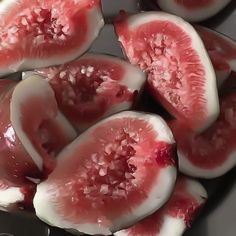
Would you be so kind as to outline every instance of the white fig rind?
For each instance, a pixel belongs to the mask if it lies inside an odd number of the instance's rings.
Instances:
[[[71,61],[75,59],[81,55],[89,49],[92,43],[97,37],[100,31],[104,25],[104,21],[102,13],[100,6],[95,6],[88,10],[88,14],[87,18],[88,22],[88,32],[87,39],[82,45],[78,45],[78,47],[73,49],[73,52],[69,53],[65,55],[53,55],[47,58],[37,59],[39,58],[23,58],[23,60],[16,63],[7,68],[0,68],[0,76],[20,71],[26,70],[30,70],[38,68],[41,68],[54,65],[59,65]],[[0,17],[12,7],[12,5],[16,4],[19,0],[3,0],[0,4]]]
[[[16,133],[22,144],[34,162],[41,171],[43,167],[43,158],[33,146],[32,142],[28,136],[23,130],[21,122],[21,118],[23,115],[20,110],[22,104],[32,97],[38,96],[42,98],[42,103],[44,99],[45,104],[45,108],[51,103],[56,106],[56,102],[54,93],[48,82],[37,75],[33,75],[25,80],[24,80],[17,84],[13,92],[11,101],[10,106],[10,119],[13,127]],[[76,137],[76,132],[69,123],[63,115],[58,111],[56,115],[52,110],[51,114],[49,114],[54,121],[59,123],[59,124],[63,129],[64,133],[68,138],[72,140]],[[37,112],[37,107],[35,107],[36,110],[31,112]]]
[[[163,222],[162,224],[159,232],[154,232],[150,235],[161,236],[182,236],[185,231],[186,231],[187,227],[186,223],[184,219],[180,217],[175,217],[171,216],[165,212],[163,215]],[[200,207],[206,201],[207,197],[207,193],[203,186],[198,182],[194,180],[186,178],[187,190],[187,191],[198,203]],[[129,235],[129,229],[127,230],[123,230],[119,231],[114,234],[116,236],[135,236],[135,235],[131,233]],[[168,208],[168,201],[167,203],[167,210]]]
[[[157,0],[157,2],[161,9],[170,13],[175,14],[189,21],[193,22],[197,22],[205,20],[211,17],[216,14],[231,2],[231,0],[215,0],[213,4],[208,6],[200,7],[196,9],[192,9],[192,10],[186,8],[175,2],[175,0]]]
[[[214,178],[219,177],[225,174],[235,166],[236,166],[236,154],[235,152],[231,153],[227,160],[222,164],[217,167],[211,168],[206,168],[206,169],[198,167],[190,162],[184,155],[185,154],[181,153],[178,149],[179,165],[180,171],[185,174],[189,176],[195,177],[199,178],[210,179]]]
[[[179,27],[189,35],[191,39],[192,43],[192,48],[199,54],[200,63],[204,66],[205,70],[205,76],[206,80],[205,87],[205,93],[204,95],[206,103],[207,111],[207,116],[205,124],[196,131],[201,132],[207,128],[215,121],[219,114],[219,102],[217,86],[216,77],[213,66],[203,43],[200,37],[196,31],[189,23],[185,21],[181,18],[177,16],[162,12],[155,11],[157,12],[149,12],[141,13],[128,17],[127,22],[131,31],[136,29],[141,25],[154,21],[168,21],[173,23]],[[122,43],[124,40],[121,35],[118,40]]]
[[[58,227],[64,228],[70,231],[73,230],[73,233],[77,232],[79,234],[81,232],[93,235],[96,234],[101,234],[108,235],[118,230],[128,226],[145,217],[151,214],[162,206],[168,199],[174,187],[176,176],[176,170],[175,166],[168,166],[162,168],[154,186],[147,199],[142,202],[141,205],[132,211],[121,216],[114,221],[112,226],[108,228],[103,228],[97,224],[74,224],[68,221],[61,216],[57,214],[51,201],[52,196],[48,190],[49,186],[46,181],[38,185],[36,194],[34,200],[34,206],[38,217],[49,224]],[[163,119],[156,115],[152,115],[143,113],[127,111],[112,116],[106,119],[105,119],[89,129],[83,134],[64,149],[58,156],[58,165],[60,165],[60,161],[64,160],[71,161],[70,156],[76,148],[83,144],[83,140],[87,138],[96,128],[98,126],[111,120],[126,118],[124,117],[143,120],[148,122],[152,126],[154,130],[158,132],[157,139],[159,141],[163,141],[170,144],[174,144],[174,139],[171,131]],[[41,207],[43,203],[44,207]]]
[[[196,29],[198,29],[198,28],[202,30],[210,33],[214,35],[215,35],[215,37],[223,39],[225,41],[234,48],[235,48],[235,52],[236,50],[236,41],[225,35],[209,28],[203,26],[197,25]],[[232,71],[236,72],[236,56],[235,54],[235,59],[228,60],[226,59],[228,62],[230,66]],[[224,50],[220,48],[218,50],[220,51],[221,49],[224,53]],[[200,34],[201,36],[201,33]]]
[[[121,79],[116,81],[114,77],[114,79],[115,83],[126,86],[129,91],[133,93],[133,92],[137,91],[139,93],[143,88],[146,81],[146,75],[139,68],[134,66],[119,58],[114,56],[102,54],[88,53],[86,54],[85,54],[76,61],[79,62],[85,60],[83,59],[90,60],[91,60],[91,65],[92,67],[94,61],[107,61],[113,63],[122,67],[125,71],[124,75]],[[124,101],[124,102],[113,105],[106,111],[106,113],[99,117],[98,120],[100,120],[115,113],[122,111],[127,110],[131,108],[134,102],[134,101],[129,100],[131,101]],[[86,121],[80,122],[76,124],[76,128],[78,132],[82,132],[92,125],[93,125],[94,121],[92,123],[85,120]],[[22,78],[25,79],[29,77],[29,76],[33,74],[37,74],[37,72],[31,71],[27,72],[23,72],[22,74]],[[73,63],[72,68],[76,65],[76,62],[75,65]],[[70,64],[67,64],[69,68],[70,68]]]

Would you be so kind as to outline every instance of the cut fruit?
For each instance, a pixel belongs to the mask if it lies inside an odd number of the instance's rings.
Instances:
[[[40,170],[44,168],[49,171],[51,167],[50,157],[54,156],[63,148],[77,136],[77,134],[65,117],[59,112],[54,92],[48,83],[41,76],[33,75],[26,80],[21,81],[15,88],[12,95],[10,106],[10,118],[12,126],[22,144]]]
[[[232,0],[157,0],[157,2],[160,8],[165,11],[179,16],[182,17],[187,20],[192,22],[196,22],[205,20],[211,17],[216,14],[229,4]]]
[[[100,0],[82,0],[78,1],[70,0],[65,1],[59,0],[6,0],[0,1],[0,52],[1,56],[0,61],[0,75],[16,72],[17,71],[61,64],[72,60],[76,58],[86,51],[97,36],[104,23],[101,10]]]
[[[231,93],[221,97],[221,113],[217,121],[207,130],[200,135],[196,136],[190,131],[185,128],[184,124],[181,124],[175,121],[170,125],[177,141],[178,153],[180,169],[183,173],[194,177],[207,178],[213,178],[218,177],[226,173],[236,165],[236,146],[235,142],[236,138],[236,93],[231,91]]]
[[[2,90],[0,104],[0,117],[1,115],[0,132],[0,208],[7,210],[18,207],[32,207],[32,199],[36,188],[35,183],[46,177],[47,172],[51,171],[52,166],[49,166],[49,162],[52,157],[52,152],[58,152],[66,145],[76,137],[76,133],[68,122],[56,109],[56,102],[53,91],[44,79],[29,78],[27,81],[23,81],[17,84],[14,82],[0,81],[0,86]],[[28,130],[22,135],[22,126],[26,126]],[[55,120],[46,119],[48,114]],[[50,148],[51,153],[50,158],[47,152]],[[34,128],[40,123],[40,129]],[[43,164],[46,172],[42,172]],[[27,140],[29,135],[30,141]]]
[[[45,76],[54,90],[60,109],[74,126],[81,132],[102,118],[120,111],[130,109],[136,99],[139,92],[142,88],[146,80],[145,74],[139,69],[122,60],[111,56],[95,54],[86,54],[77,60],[67,64],[56,67],[36,70],[36,73]]]
[[[17,84],[13,81],[9,79],[0,79],[0,102],[2,98],[2,97],[9,88]]]
[[[198,182],[194,180],[183,177],[179,177],[174,191],[170,199],[164,207],[160,209],[152,215],[139,222],[135,225],[130,228],[120,231],[114,234],[116,236],[166,236],[179,236],[183,235],[184,231],[190,226],[192,222],[195,218],[199,211],[199,210],[205,202],[207,198],[207,193],[203,186]]]
[[[1,81],[1,89],[4,82],[5,86],[6,84],[5,89],[2,89],[1,93],[0,104],[0,115],[1,119],[0,126],[0,209],[7,210],[12,210],[20,206],[23,207],[30,205],[29,201],[33,199],[31,193],[32,193],[34,188],[34,184],[29,181],[26,177],[27,176],[34,178],[40,178],[41,174],[37,167],[31,158],[27,153],[23,147],[10,123],[10,101],[12,92],[16,83],[10,82],[5,82]]]
[[[218,88],[220,88],[224,82],[229,76],[231,72],[232,71],[230,66],[227,62],[223,57],[219,55],[219,53],[215,51],[210,51],[209,49],[208,53],[211,59],[216,75],[217,82]]]
[[[36,194],[34,200],[34,206],[38,217],[51,225],[70,230],[74,233],[100,234],[107,235],[130,225],[151,214],[162,206],[168,199],[173,189],[176,178],[176,173],[175,146],[173,137],[171,132],[164,120],[156,115],[127,111],[112,116],[100,122],[89,129],[62,151],[58,157],[58,165],[46,181],[38,185]]]
[[[213,123],[219,114],[219,106],[216,82],[215,73],[202,41],[192,26],[180,18],[176,16],[161,12],[149,12],[142,13],[128,17],[122,15],[117,21],[115,27],[120,41],[127,56],[131,63],[137,65],[148,74],[148,84],[153,95],[175,118],[184,122],[195,132],[199,132],[205,129]]]
[[[218,81],[219,86],[221,86],[223,82],[227,79],[231,71],[231,70],[236,72],[236,42],[231,39],[228,37],[222,34],[202,26],[195,26],[195,27],[203,41],[211,59],[215,69]]]

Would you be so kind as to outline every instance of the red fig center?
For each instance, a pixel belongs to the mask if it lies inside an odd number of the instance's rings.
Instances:
[[[0,41],[3,48],[10,48],[14,46],[19,44],[19,43],[26,34],[28,39],[32,40],[32,43],[37,46],[46,42],[51,43],[56,40],[61,41],[61,42],[65,41],[70,34],[69,23],[65,16],[61,15],[56,9],[46,9],[38,7],[33,8],[35,9],[31,9],[31,8],[23,10],[15,20],[15,23],[9,27],[7,27],[0,32]],[[20,46],[24,47],[28,47],[24,43]]]
[[[64,151],[64,154],[68,154],[67,158],[58,165],[55,172],[50,176],[57,181],[50,184],[51,191],[55,194],[55,199],[60,198],[61,205],[59,211],[63,215],[69,214],[73,220],[79,217],[82,222],[86,222],[86,217],[92,221],[100,224],[104,226],[121,214],[126,214],[131,209],[147,199],[154,185],[156,186],[160,171],[175,164],[173,162],[168,164],[163,159],[169,160],[171,155],[168,150],[169,143],[165,143],[166,150],[162,141],[158,141],[158,135],[151,124],[144,120],[128,118],[118,118],[101,124],[93,130],[88,130],[88,135],[78,143],[73,143],[69,149]],[[72,193],[69,198],[67,192]],[[112,205],[113,211],[108,207]],[[156,151],[161,148],[160,152]],[[122,203],[122,208],[119,207]]]
[[[108,108],[115,104],[119,104],[125,102],[131,102],[134,97],[134,92],[129,90],[127,86],[121,84],[119,80],[123,78],[125,72],[121,66],[117,65],[110,65],[109,63],[101,62],[105,65],[100,65],[98,60],[94,66],[85,60],[84,62],[79,65],[70,66],[57,69],[58,68],[53,68],[46,73],[51,84],[56,92],[57,99],[61,105],[61,110],[75,121],[80,120],[84,122],[85,116],[88,122],[93,121],[105,113]],[[43,70],[41,73],[45,73]]]
[[[132,158],[136,152],[133,146],[136,142],[134,138],[129,134],[123,130],[116,136],[114,141],[107,144],[103,146],[103,151],[99,153],[95,153],[91,155],[89,159],[85,163],[85,170],[83,174],[84,180],[88,182],[89,187],[85,187],[83,191],[87,198],[95,197],[99,195],[108,195],[114,198],[123,198],[127,197],[127,190],[132,186],[132,182],[135,178],[134,173],[137,168],[132,162]]]

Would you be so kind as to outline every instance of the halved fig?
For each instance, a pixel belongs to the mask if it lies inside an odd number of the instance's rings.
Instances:
[[[32,75],[26,80],[24,80],[17,84],[13,91],[10,104],[10,121],[20,141],[39,169],[50,168],[48,161],[50,160],[50,156],[54,156],[71,141],[77,136],[75,131],[65,117],[59,112],[54,92],[48,83],[41,77],[37,75]]]
[[[165,206],[160,209],[150,216],[139,222],[135,225],[127,229],[118,232],[113,235],[117,236],[169,236],[181,236],[191,224],[194,219],[205,202],[207,198],[207,193],[203,186],[199,182],[182,176],[177,179],[177,182],[173,193],[171,197]]]
[[[48,175],[42,171],[43,167],[47,168],[47,173],[52,168],[51,163],[52,153],[60,151],[62,148],[75,138],[76,134],[68,122],[56,109],[56,101],[52,90],[46,81],[42,79],[30,78],[26,81],[18,83],[5,81],[0,80],[0,85],[1,89],[5,83],[5,88],[0,98],[0,118],[1,116],[0,128],[0,207],[9,210],[16,207],[30,207],[35,190],[35,184]],[[26,131],[22,131],[22,127],[26,127]],[[39,123],[39,128],[35,129]],[[50,155],[46,151],[50,151]],[[30,141],[27,140],[29,137]]]
[[[236,42],[225,35],[210,29],[202,26],[196,25],[195,27],[203,41],[206,48],[208,52],[215,69],[219,86],[221,86],[223,82],[227,79],[231,72],[231,71],[235,71],[236,73]]]
[[[207,19],[218,13],[220,11],[232,1],[230,0],[157,0],[157,2],[160,8],[165,11],[179,16],[189,21],[194,22],[202,21]]]
[[[151,214],[163,205],[168,199],[173,189],[176,178],[175,144],[171,131],[163,119],[156,115],[127,111],[112,116],[100,122],[89,129],[69,145],[59,154],[57,166],[48,179],[37,186],[37,191],[34,200],[34,206],[38,217],[51,225],[67,229],[74,233],[100,234],[104,235],[108,235],[133,223]]]
[[[74,126],[80,131],[82,131],[104,117],[120,111],[130,109],[138,94],[142,88],[146,80],[145,74],[139,69],[126,62],[112,56],[96,54],[87,54],[70,63],[56,67],[36,70],[36,73],[45,76],[54,90],[57,100],[60,109]]]
[[[8,0],[2,0],[0,3],[0,52],[1,56],[0,61],[0,75],[14,72],[22,70],[61,64],[72,60],[76,58],[86,51],[97,36],[104,23],[101,11],[100,0],[82,0],[78,1],[70,0],[65,1],[59,0]]]
[[[153,95],[175,118],[184,122],[197,133],[205,129],[214,122],[219,113],[219,106],[218,97],[215,74],[210,60],[200,38],[192,26],[179,17],[161,12],[147,12],[131,16],[122,15],[117,21],[115,25],[117,34],[122,45],[125,53],[131,63],[137,65],[148,74],[148,84]]]
[[[37,179],[41,177],[41,174],[37,167],[31,158],[27,153],[22,145],[10,123],[10,101],[12,92],[16,83],[11,81],[7,81],[0,80],[1,87],[0,106],[0,115],[1,119],[0,126],[0,209],[5,210],[12,210],[20,206],[22,207],[28,205],[28,201],[32,200],[32,193],[35,189],[35,185],[26,178],[26,176]],[[3,89],[3,83],[6,86]]]
[[[4,92],[12,86],[16,84],[15,82],[9,79],[0,79],[0,96],[4,95]]]
[[[236,165],[236,146],[235,142],[236,138],[236,95],[235,91],[229,93],[229,90],[221,99],[221,112],[217,121],[208,129],[200,135],[196,135],[186,128],[184,124],[174,121],[170,125],[177,142],[179,162],[181,172],[194,177],[209,178],[207,179],[218,177],[226,173]]]

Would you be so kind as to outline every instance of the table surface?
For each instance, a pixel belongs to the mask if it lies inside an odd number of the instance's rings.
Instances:
[[[206,185],[211,193],[210,201],[206,207],[207,207],[199,217],[198,221],[194,224],[192,229],[185,233],[185,236],[236,236],[236,206],[235,202],[236,196],[236,184],[235,177],[236,171],[234,170],[222,179],[211,182],[206,181]],[[4,212],[0,212],[0,236],[63,236],[70,235],[59,229],[50,229],[42,222],[29,216],[12,215]],[[203,24],[225,34],[236,40],[236,1],[233,0],[231,4],[219,14]],[[113,30],[112,25],[106,25],[99,37],[95,42],[90,51],[97,52],[104,52],[122,57],[122,53]],[[109,18],[116,14],[118,8],[128,9],[131,12],[135,12],[139,10],[136,4],[136,0],[121,0],[117,1],[103,0],[105,15]]]

